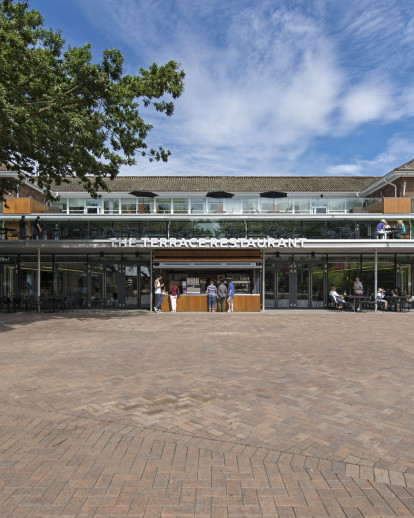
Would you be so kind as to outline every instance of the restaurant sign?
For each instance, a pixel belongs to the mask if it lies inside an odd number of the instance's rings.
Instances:
[[[132,238],[125,238],[111,239],[113,247],[132,247],[141,246],[145,248],[188,248],[192,249],[207,248],[259,249],[276,248],[300,248],[304,246],[305,238],[281,238],[277,239],[269,237],[264,238],[192,238],[188,239],[182,238],[144,238],[140,239]]]

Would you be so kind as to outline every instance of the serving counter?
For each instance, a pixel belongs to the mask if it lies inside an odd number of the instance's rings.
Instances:
[[[186,294],[184,295],[179,295],[177,301],[177,312],[208,312],[207,301],[207,294]],[[260,299],[260,294],[236,294],[234,297],[234,312],[258,312],[261,310]],[[164,294],[161,309],[163,312],[167,312],[171,311],[169,296]],[[228,308],[227,301],[226,299],[225,308],[226,312]],[[215,309],[217,312],[217,301]]]

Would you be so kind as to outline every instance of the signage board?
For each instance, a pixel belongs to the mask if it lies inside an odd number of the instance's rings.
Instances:
[[[270,238],[272,237],[259,238],[165,238],[147,237],[139,239],[133,238],[125,238],[111,239],[112,247],[133,247],[140,246],[146,248],[170,248],[193,249],[202,249],[200,248],[213,249],[227,248],[234,249],[257,249],[280,248],[302,248],[307,238]]]

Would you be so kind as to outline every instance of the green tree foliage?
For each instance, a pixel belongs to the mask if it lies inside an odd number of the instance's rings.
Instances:
[[[29,9],[28,2],[20,0],[0,0],[0,164],[7,164],[8,169],[18,172],[20,181],[33,180],[50,196],[51,186],[61,184],[68,177],[75,177],[95,197],[98,190],[106,190],[105,180],[115,178],[122,164],[133,165],[140,154],[151,160],[166,161],[171,152],[162,148],[148,149],[145,140],[152,127],[141,118],[142,109],[151,107],[170,116],[174,110],[173,100],[182,94],[184,74],[178,63],[171,61],[162,66],[154,64],[147,69],[140,69],[137,75],[123,75],[123,55],[114,48],[104,50],[101,63],[93,63],[90,43],[80,47],[66,47],[60,31],[45,30],[40,12]],[[0,197],[4,197],[6,186],[0,184]]]

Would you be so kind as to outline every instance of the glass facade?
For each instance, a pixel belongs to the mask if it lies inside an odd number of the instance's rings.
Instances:
[[[150,300],[150,254],[140,254],[139,257],[124,255],[105,255],[95,254],[71,255],[55,254],[41,256],[40,267],[40,301],[47,308],[51,308],[60,301],[71,301],[79,308],[111,308],[116,307],[149,308]],[[0,297],[3,304],[8,299],[20,307],[26,300],[37,297],[39,273],[37,256],[21,254],[20,256],[11,256],[0,263],[0,280],[1,284]]]
[[[321,308],[326,307],[329,299],[328,295],[331,287],[335,286],[337,291],[345,295],[352,295],[355,278],[359,277],[364,287],[364,295],[374,297],[375,283],[375,258],[373,254],[346,255],[348,254],[304,255],[297,254],[278,257],[273,254],[265,256],[265,278],[264,283],[266,308]],[[379,254],[377,260],[377,286],[391,293],[397,286],[404,295],[412,295],[414,257],[400,257],[396,255],[383,255]]]
[[[334,239],[340,240],[359,239],[373,239],[376,235],[376,227],[378,223],[379,216],[368,219],[351,218],[335,219],[322,215],[316,219],[288,219],[284,218],[272,219],[266,219],[261,215],[257,214],[249,219],[241,217],[232,218],[226,214],[220,218],[208,218],[200,216],[192,219],[178,218],[156,218],[152,217],[100,219],[98,215],[93,219],[83,218],[57,217],[51,214],[42,218],[43,230],[43,239],[54,240],[85,240],[119,238],[162,237],[181,236],[180,232],[185,232],[186,237],[227,237],[250,238],[266,237],[281,238]],[[177,202],[174,211],[185,210],[185,206]],[[17,237],[4,234],[0,235],[0,239],[17,239]],[[4,226],[17,226],[18,220],[12,223],[5,221]],[[407,238],[411,231],[410,224],[406,220]],[[211,206],[216,207],[218,203],[215,199]]]
[[[166,283],[171,278],[181,283],[196,278],[200,286],[204,286],[208,279],[220,280],[229,276],[238,282],[236,293],[255,294],[260,295],[266,309],[326,308],[329,300],[329,291],[333,285],[339,293],[352,295],[355,278],[359,277],[364,287],[364,295],[374,296],[376,272],[378,285],[389,293],[398,286],[402,293],[412,295],[414,255],[378,254],[376,270],[374,254],[318,253],[283,253],[276,252],[264,254],[264,265],[260,260],[252,270],[241,265],[236,268],[223,259],[223,252],[219,252],[220,259],[214,267],[210,267],[213,255],[209,254],[210,260],[197,263],[187,262],[162,268]],[[41,302],[51,307],[60,301],[72,301],[79,308],[150,308],[152,293],[152,271],[151,254],[142,252],[114,254],[103,252],[91,254],[45,254],[41,255],[39,280],[37,255],[26,254],[3,256],[0,265],[1,301],[11,300],[19,304],[30,298],[36,297],[39,285]]]

